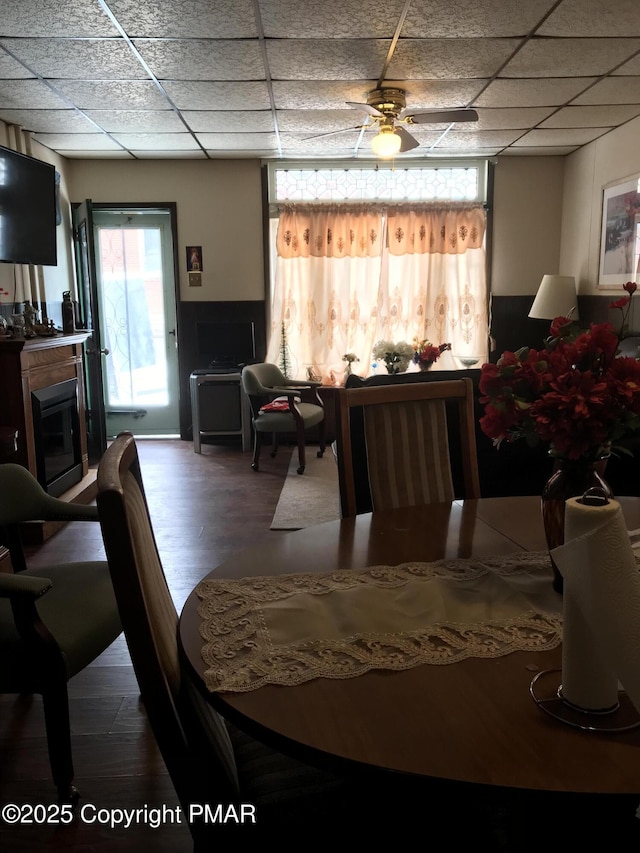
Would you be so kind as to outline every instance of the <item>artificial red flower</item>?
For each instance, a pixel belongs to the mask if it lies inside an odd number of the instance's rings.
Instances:
[[[563,316],[558,316],[552,321],[550,329],[550,335],[554,338],[560,336],[564,333],[568,333],[571,328],[573,322],[569,317]]]
[[[483,364],[480,381],[481,401],[486,411],[480,421],[482,431],[498,445],[503,441],[513,441],[524,437],[531,443],[542,441],[549,444],[554,454],[573,459],[596,459],[627,434],[640,430],[640,360],[616,356],[620,338],[624,334],[627,309],[636,286],[630,282],[624,287],[628,294],[612,305],[623,309],[623,324],[618,334],[611,323],[592,324],[587,331],[577,332],[577,325],[562,317],[554,319],[543,351],[525,348],[516,352],[505,351],[495,364]]]
[[[625,296],[609,304],[609,309],[617,308],[622,309],[626,307],[629,303],[631,298],[630,296]]]

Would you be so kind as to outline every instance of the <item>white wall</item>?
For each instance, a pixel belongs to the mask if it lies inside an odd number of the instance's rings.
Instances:
[[[229,301],[263,300],[265,292],[263,258],[262,196],[260,162],[256,160],[173,161],[70,160],[68,169],[71,199],[77,202],[90,198],[94,204],[109,202],[175,202],[177,206],[178,252],[181,299],[185,301]],[[188,245],[202,246],[203,266],[202,287],[189,287],[186,263],[186,249]]]
[[[544,274],[569,274],[560,269],[560,251],[564,158],[552,156],[533,157],[505,156],[499,159],[495,169],[493,216],[493,241],[491,290],[494,295],[534,295]]]
[[[629,177],[640,173],[640,147],[637,140],[640,130],[640,117],[598,139],[566,158],[561,247],[561,273],[575,276],[580,294],[593,294],[599,292],[597,287],[599,264],[603,189],[607,185],[620,182]]]
[[[94,202],[176,202],[178,222],[178,253],[181,299],[188,301],[212,301],[261,300],[265,297],[261,166],[259,160],[65,160],[34,143],[32,154],[54,164],[62,176],[61,195],[63,222],[58,231],[59,267],[44,269],[47,302],[58,305],[64,290],[75,290],[69,204],[89,198]],[[574,247],[565,235],[572,231],[565,226],[560,254],[564,186],[574,185],[564,175],[567,161],[582,175],[582,161],[594,156],[589,145],[584,154],[567,157],[501,157],[496,165],[493,214],[492,292],[497,295],[534,295],[544,273],[574,274],[583,253],[582,245]],[[188,286],[186,245],[203,246],[202,287]],[[0,264],[0,287],[6,281],[13,281],[13,266]],[[577,198],[573,188],[570,197],[582,217],[585,213],[584,198]],[[7,144],[6,128],[0,121],[0,144]],[[583,196],[586,192],[582,177],[575,183]]]

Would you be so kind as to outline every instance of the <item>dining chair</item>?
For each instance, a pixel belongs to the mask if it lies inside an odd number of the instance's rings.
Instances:
[[[295,434],[298,448],[298,475],[305,471],[306,436],[312,428],[317,427],[319,444],[318,457],[322,457],[325,449],[325,417],[324,404],[317,391],[320,382],[287,379],[277,365],[269,363],[246,365],[242,372],[242,385],[250,403],[254,433],[254,449],[252,463],[253,470],[258,471],[260,454],[265,434],[272,434],[272,458],[277,453],[278,436],[285,433]]]
[[[479,498],[480,490],[476,445],[472,380],[466,378],[457,380],[405,383],[366,387],[337,389],[338,433],[336,447],[342,516],[347,517],[368,510],[379,510],[448,501],[458,497]],[[364,509],[358,498],[364,480],[371,504]]]
[[[41,694],[42,698],[51,771],[60,802],[76,802],[79,795],[73,784],[74,777],[67,682],[103,653],[122,632],[117,606],[106,561],[63,563],[36,569],[27,567],[17,534],[10,549],[11,562],[18,561],[21,571],[0,572],[0,691],[4,694]],[[97,508],[70,504],[48,495],[26,468],[12,463],[0,464],[0,531],[16,530],[20,522],[51,520],[97,520]]]
[[[148,718],[185,815],[190,803],[255,804],[258,828],[291,831],[295,826],[311,831],[330,813],[332,820],[351,810],[358,792],[348,790],[342,780],[270,749],[226,722],[200,694],[182,668],[177,636],[178,618],[158,551],[148,507],[135,440],[130,433],[121,433],[108,448],[99,465],[97,502],[106,551],[128,646]],[[225,827],[190,824],[195,849],[212,849],[213,842]]]

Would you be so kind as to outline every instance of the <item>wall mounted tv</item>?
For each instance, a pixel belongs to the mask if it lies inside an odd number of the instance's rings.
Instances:
[[[56,266],[57,262],[56,229],[56,189],[55,170],[53,166],[37,159],[0,146],[0,262]]]

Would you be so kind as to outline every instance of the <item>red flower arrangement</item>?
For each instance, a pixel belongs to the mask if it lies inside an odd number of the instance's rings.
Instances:
[[[424,364],[433,363],[438,360],[443,352],[451,349],[451,343],[446,343],[435,346],[427,340],[420,341],[415,337],[413,347],[415,352],[412,360],[417,364]]]
[[[599,459],[611,450],[623,437],[640,429],[640,362],[634,358],[616,356],[620,339],[624,335],[629,306],[637,284],[630,282],[623,285],[628,294],[609,306],[621,310],[623,315],[620,335],[611,323],[592,324],[588,331],[579,332],[576,324],[563,317],[554,319],[543,350],[523,348],[515,352],[505,352],[496,364],[483,364],[480,381],[481,401],[485,406],[485,413],[480,422],[483,431],[498,447],[501,442],[524,438],[532,445],[542,442],[548,443],[552,454],[570,459]]]

